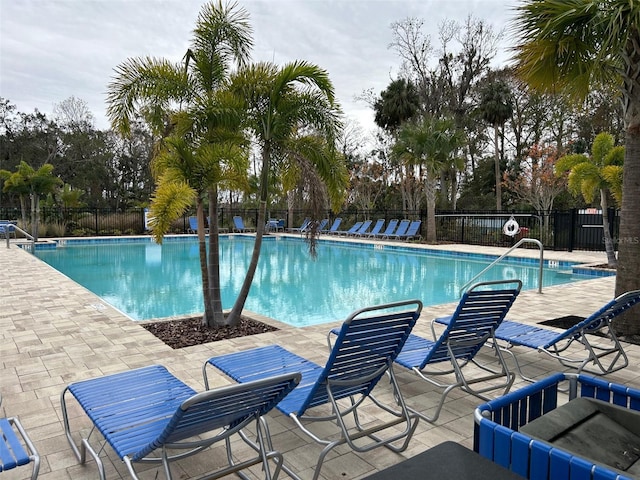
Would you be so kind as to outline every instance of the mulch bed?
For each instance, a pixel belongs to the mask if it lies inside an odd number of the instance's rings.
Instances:
[[[215,329],[209,328],[203,325],[201,317],[195,317],[186,319],[167,321],[152,322],[141,325],[146,329],[169,346],[174,349],[197,345],[228,339],[263,333],[273,331],[277,331],[278,329],[269,325],[244,317],[241,318],[239,325],[232,327],[223,327]]]

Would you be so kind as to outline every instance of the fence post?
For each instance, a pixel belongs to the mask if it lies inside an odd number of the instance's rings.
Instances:
[[[575,236],[575,230],[577,227],[577,209],[573,208],[570,212],[571,212],[570,217],[570,228],[569,239],[568,252],[572,252],[574,248]]]

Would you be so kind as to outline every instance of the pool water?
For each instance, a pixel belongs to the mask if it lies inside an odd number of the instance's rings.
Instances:
[[[259,263],[245,309],[273,318],[293,326],[304,326],[341,320],[354,310],[368,306],[419,297],[427,306],[459,301],[463,286],[490,263],[488,257],[422,252],[418,249],[373,246],[332,241],[319,241],[317,259],[310,259],[307,244],[301,239],[270,236],[265,237]],[[202,293],[197,241],[192,237],[155,244],[147,238],[137,242],[77,242],[70,240],[62,246],[50,249],[36,249],[35,255],[135,320],[143,320],[191,314],[202,312]],[[221,267],[220,268],[223,308],[231,308],[244,279],[252,253],[253,238],[249,236],[221,236]],[[525,289],[538,289],[538,262],[525,263],[506,260],[486,272],[478,281],[519,278]],[[571,274],[571,268],[556,263],[557,268],[544,268],[543,286],[556,285],[592,277]]]

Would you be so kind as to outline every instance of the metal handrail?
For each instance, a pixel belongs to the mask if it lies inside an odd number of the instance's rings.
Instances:
[[[4,224],[7,228],[5,229],[6,245],[7,248],[10,248],[10,233],[8,227],[9,226],[14,230],[19,232],[32,242],[32,246],[35,242],[35,238],[27,232],[22,229],[16,225],[12,223],[8,223]]]
[[[539,240],[531,238],[522,238],[506,252],[495,260],[480,272],[476,275],[461,288],[461,295],[465,293],[466,288],[474,282],[479,277],[495,265],[501,261],[514,250],[524,243],[533,243],[539,246],[540,252],[539,270],[538,287],[538,293],[542,293],[543,274],[544,256],[544,249],[543,245]]]

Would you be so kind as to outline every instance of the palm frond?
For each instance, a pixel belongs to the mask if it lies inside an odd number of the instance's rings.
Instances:
[[[142,105],[160,106],[166,111],[171,103],[187,101],[191,95],[187,75],[179,65],[164,59],[146,58],[130,58],[115,68],[115,75],[107,87],[107,115],[114,129],[126,134],[130,133],[130,125],[131,119],[136,109]]]
[[[196,193],[189,185],[184,182],[177,182],[172,179],[165,177],[161,177],[155,192],[151,200],[149,215],[150,218],[149,225],[151,227],[153,236],[157,243],[162,243],[163,236],[170,230],[172,222],[181,216],[194,202]]]

